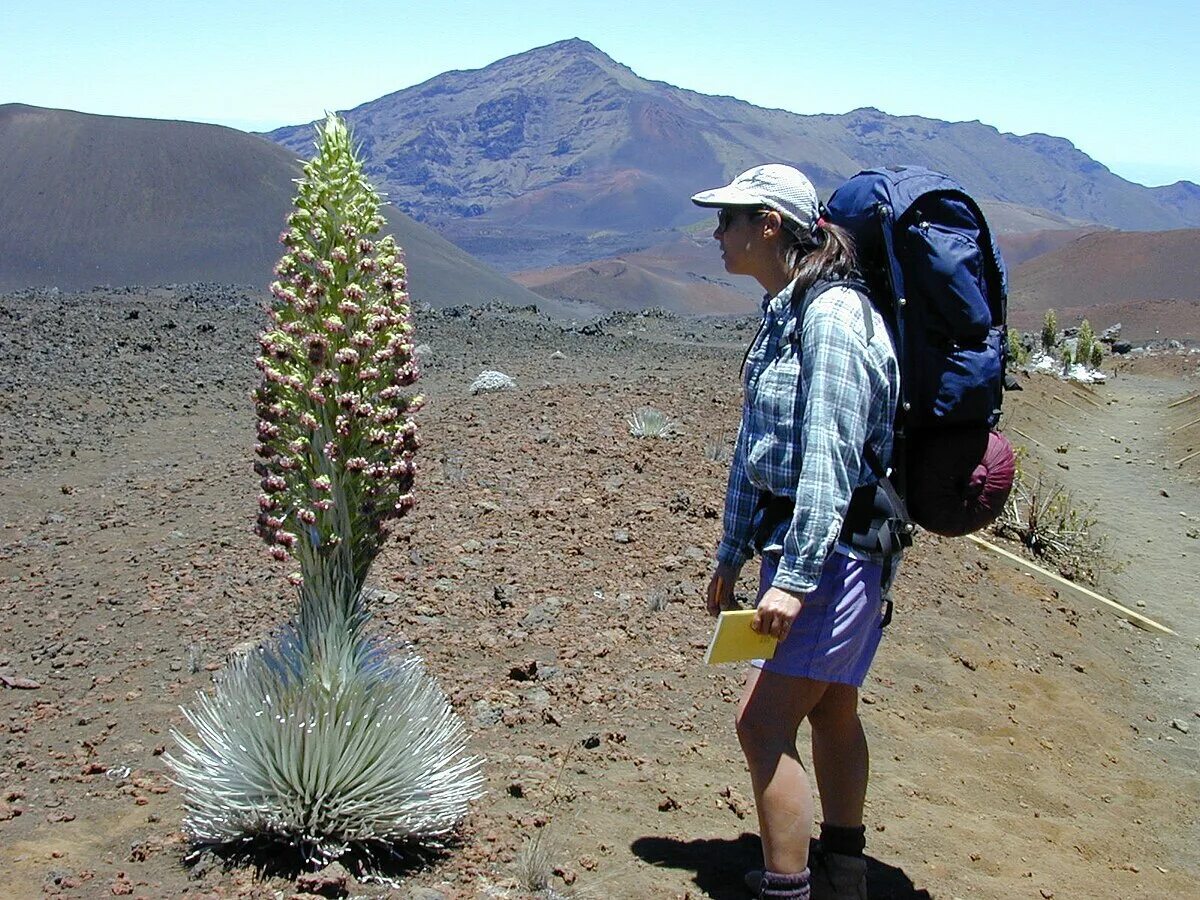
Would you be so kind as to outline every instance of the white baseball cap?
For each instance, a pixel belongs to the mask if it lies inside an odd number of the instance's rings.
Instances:
[[[768,164],[754,167],[737,176],[729,185],[700,192],[690,198],[698,206],[715,208],[728,207],[764,207],[778,212],[792,230],[806,230],[811,228],[819,215],[819,201],[814,187],[805,175],[793,167],[780,164]]]

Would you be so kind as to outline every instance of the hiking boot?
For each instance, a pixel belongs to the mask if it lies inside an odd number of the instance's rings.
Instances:
[[[761,887],[764,872],[760,869],[754,869],[746,872],[743,877],[744,885],[749,892],[754,897],[758,897]]]
[[[827,852],[814,847],[809,859],[811,894],[812,900],[868,900],[866,881],[867,864],[865,858]],[[746,888],[753,897],[759,896],[764,873],[760,868],[745,872],[743,880]]]
[[[817,848],[810,856],[809,865],[811,872],[811,900],[868,900],[867,887],[867,863],[864,857],[828,852]]]

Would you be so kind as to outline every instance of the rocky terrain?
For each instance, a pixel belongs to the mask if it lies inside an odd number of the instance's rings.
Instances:
[[[741,898],[740,873],[758,860],[754,809],[731,723],[743,671],[701,663],[712,625],[701,607],[738,406],[737,368],[754,323],[620,312],[578,327],[506,306],[421,311],[417,339],[427,345],[418,506],[375,567],[377,626],[408,639],[467,723],[490,786],[447,853],[393,872],[393,884],[362,883],[335,870],[313,880],[273,869],[223,868],[211,856],[185,867],[181,800],[161,762],[194,692],[208,690],[234,646],[259,639],[290,615],[295,599],[251,532],[257,484],[251,466],[254,337],[262,324],[261,298],[211,284],[64,294],[29,291],[0,298],[0,897],[308,897],[338,893],[415,900],[458,898]],[[1195,606],[1200,553],[1200,466],[1177,463],[1194,445],[1199,355],[1167,350],[1122,357],[1108,384],[1085,388],[1031,375],[1006,400],[1008,432],[1038,466],[1088,497],[1124,571],[1107,575],[1100,588],[1179,632],[1157,637],[966,542],[922,536],[899,577],[896,614],[863,694],[874,765],[868,812],[872,898],[1152,898],[1189,896],[1200,873],[1195,852],[1200,724]],[[630,436],[625,417],[643,404],[668,412],[680,433],[665,441]],[[511,375],[515,390],[472,396],[467,388],[483,368]]]

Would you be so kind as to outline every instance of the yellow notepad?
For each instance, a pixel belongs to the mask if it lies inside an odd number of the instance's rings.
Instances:
[[[778,643],[777,639],[768,635],[761,635],[750,628],[755,613],[754,609],[725,611],[720,614],[716,627],[705,657],[706,664],[715,664],[753,659],[772,659]]]

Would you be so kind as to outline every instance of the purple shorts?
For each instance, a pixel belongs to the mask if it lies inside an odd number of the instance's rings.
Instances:
[[[854,559],[832,551],[827,558],[818,587],[808,594],[798,617],[771,660],[754,660],[753,665],[771,672],[821,681],[861,686],[873,660],[881,638],[884,607],[881,595],[881,567],[873,563]],[[762,556],[759,599],[772,584],[779,559],[778,554],[768,553]]]

